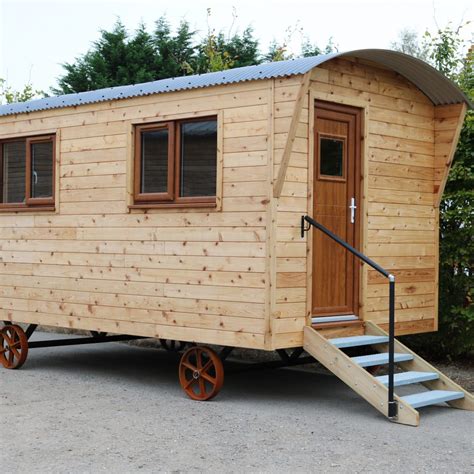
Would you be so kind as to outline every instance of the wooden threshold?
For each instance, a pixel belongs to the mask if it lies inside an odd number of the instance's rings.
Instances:
[[[364,322],[361,320],[356,320],[352,321],[333,322],[323,323],[314,323],[310,326],[319,332],[326,337],[332,338],[333,337],[345,337],[363,335],[364,333]]]

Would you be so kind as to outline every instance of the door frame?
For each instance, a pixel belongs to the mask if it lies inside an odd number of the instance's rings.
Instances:
[[[367,231],[368,221],[366,204],[368,188],[368,135],[367,126],[369,115],[369,107],[366,101],[358,98],[341,97],[339,103],[332,95],[319,91],[314,86],[309,89],[308,146],[308,188],[307,209],[310,214],[313,209],[313,199],[315,170],[314,165],[314,140],[315,124],[314,113],[316,101],[324,102],[331,106],[347,106],[360,109],[359,132],[360,132],[358,170],[360,178],[357,183],[360,202],[357,205],[358,230],[356,237],[357,248],[365,254],[367,250]],[[306,306],[307,324],[312,325],[312,280],[313,258],[313,239],[311,233],[306,233],[307,238],[306,293]],[[364,312],[368,266],[358,264],[357,292],[359,309],[358,314],[359,319],[364,320]]]

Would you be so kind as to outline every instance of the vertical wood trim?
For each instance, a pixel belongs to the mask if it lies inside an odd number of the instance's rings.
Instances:
[[[265,324],[266,325],[264,343],[266,349],[272,349],[273,345],[273,333],[274,319],[277,315],[275,310],[276,302],[276,221],[277,213],[276,200],[273,196],[274,151],[274,128],[275,106],[275,79],[271,79],[270,86],[268,92],[268,120],[267,131],[268,135],[267,152],[267,196],[268,202],[266,214],[267,214],[266,237],[266,280],[265,289],[266,293]]]
[[[220,110],[217,114],[217,158],[216,181],[217,179],[216,188],[216,210],[221,212],[222,208],[223,188],[223,177],[224,147],[224,111]]]
[[[439,207],[446,184],[458,142],[463,125],[465,116],[467,111],[467,107],[465,103],[456,105],[459,107],[458,123],[454,130],[449,153],[444,164],[445,169],[441,181],[437,190],[435,188],[435,206]],[[439,106],[435,107],[435,169],[437,166],[436,160],[437,154],[437,147],[441,145],[437,142],[436,131],[436,126],[439,119],[436,114],[442,111],[449,107],[450,108],[455,107],[451,105],[449,106]]]
[[[310,89],[309,94],[308,141],[308,152],[307,191],[308,195],[307,204],[307,212],[313,209],[314,189],[314,130],[315,126],[314,119],[315,100],[314,91]],[[307,241],[306,252],[306,271],[307,275],[306,300],[306,324],[311,326],[312,320],[312,287],[313,265],[313,239],[310,237],[311,233],[306,232],[305,237]]]
[[[300,120],[303,104],[307,94],[310,84],[311,70],[304,74],[298,94],[295,101],[295,104],[288,135],[281,161],[277,178],[274,184],[273,195],[276,199],[280,196],[284,182],[286,173],[289,163],[296,135],[297,127]]]
[[[134,194],[135,172],[135,150],[134,146],[135,142],[135,127],[132,123],[128,123],[128,127],[126,147],[126,171],[127,175],[126,180],[126,203],[128,211],[126,212],[130,212],[130,208],[128,206],[134,205]]]
[[[368,213],[369,169],[369,150],[368,127],[370,116],[370,106],[363,106],[361,114],[361,140],[360,153],[361,165],[360,169],[361,177],[360,190],[359,217],[360,223],[359,227],[360,241],[360,248],[363,253],[367,255],[368,251]],[[359,278],[359,318],[365,319],[365,303],[367,295],[368,265],[360,265]]]
[[[439,272],[440,260],[439,237],[440,233],[439,222],[439,208],[435,208],[435,226],[434,245],[435,253],[434,257],[435,269],[434,295],[434,324],[433,331],[438,331],[439,325]]]
[[[59,213],[60,201],[61,197],[60,180],[61,153],[61,129],[59,128],[54,131],[55,135],[54,148],[55,148],[54,153],[54,198],[55,208],[54,213],[57,214]]]

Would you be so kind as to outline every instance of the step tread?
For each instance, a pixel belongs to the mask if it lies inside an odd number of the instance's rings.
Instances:
[[[338,322],[359,321],[358,317],[354,315],[341,315],[339,316],[335,316],[321,317],[315,316],[317,317],[312,317],[312,323],[314,324],[327,323]]]
[[[330,339],[329,340],[330,343],[339,348],[345,348],[361,346],[377,344],[387,343],[389,339],[388,336],[381,336],[365,335],[360,336],[342,337]]]
[[[429,391],[410,395],[402,397],[401,396],[402,400],[409,404],[414,408],[417,408],[431,405],[449,401],[464,398],[464,393],[460,391],[455,391],[433,390],[434,391]]]
[[[426,372],[408,371],[394,374],[394,386],[400,386],[423,382],[426,381],[439,379],[439,375],[435,372]],[[384,385],[388,387],[388,375],[384,375],[375,377],[379,381]]]
[[[362,367],[367,367],[371,366],[388,364],[389,357],[389,353],[378,353],[369,355],[353,357],[351,359],[356,363]],[[395,353],[394,358],[395,362],[401,362],[415,359],[413,355],[404,353]]]

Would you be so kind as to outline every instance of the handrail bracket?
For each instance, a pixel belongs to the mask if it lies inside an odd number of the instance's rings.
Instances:
[[[304,214],[301,218],[301,238],[304,238],[304,234],[310,230],[311,226],[311,225],[309,222],[307,228],[305,225],[306,220]]]

